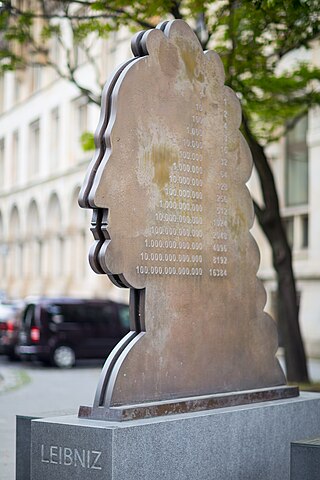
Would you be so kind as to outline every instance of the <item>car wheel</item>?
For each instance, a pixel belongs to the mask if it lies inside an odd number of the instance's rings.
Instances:
[[[59,368],[70,368],[74,366],[75,362],[75,353],[73,349],[69,346],[63,345],[56,347],[52,355],[52,361],[53,365]]]

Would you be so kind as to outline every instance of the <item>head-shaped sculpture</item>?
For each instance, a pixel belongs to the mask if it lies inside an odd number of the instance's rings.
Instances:
[[[274,322],[263,311],[266,293],[256,278],[260,255],[249,231],[253,221],[252,203],[245,184],[250,175],[252,166],[249,149],[239,130],[242,111],[235,95],[224,83],[224,70],[218,55],[213,52],[204,53],[193,31],[182,21],[160,23],[159,28],[138,34],[133,40],[133,51],[136,57],[119,67],[104,90],[101,118],[96,135],[96,150],[80,195],[80,205],[94,210],[93,231],[96,241],[91,250],[91,264],[98,273],[107,273],[115,284],[143,292],[144,332],[125,341],[113,354],[106,368],[97,404],[122,404],[263,387],[282,384],[285,380],[275,358],[277,342]]]
[[[102,271],[122,279],[123,284],[136,288],[144,287],[155,278],[136,268],[144,263],[147,240],[155,239],[155,225],[169,227],[200,227],[200,223],[191,223],[202,220],[201,228],[206,227],[212,228],[212,208],[199,212],[203,200],[198,195],[206,195],[204,182],[206,163],[213,162],[212,156],[220,157],[223,148],[233,151],[237,158],[236,176],[246,181],[251,171],[251,161],[239,163],[241,143],[238,131],[241,115],[239,104],[233,92],[223,86],[224,78],[223,67],[219,58],[213,51],[204,54],[199,43],[192,30],[182,21],[167,24],[164,34],[160,29],[154,29],[135,39],[135,49],[139,44],[145,53],[119,69],[108,86],[104,98],[108,105],[103,111],[97,134],[98,146],[93,165],[89,169],[90,182],[85,182],[80,197],[81,206],[107,210],[108,233],[111,241],[107,238],[98,260]],[[171,221],[160,220],[163,210],[183,215],[183,219],[175,218]],[[181,234],[161,236],[165,241],[174,237],[187,241],[191,236]],[[205,235],[203,248],[210,247],[210,239]],[[172,207],[164,208],[171,199],[176,206],[176,210]],[[228,135],[224,147],[224,121]],[[251,205],[249,205],[249,217],[247,223],[252,221]],[[170,195],[167,190],[175,187],[177,191]],[[212,182],[208,181],[208,191],[212,190]],[[198,194],[196,198],[187,197],[188,194]],[[190,181],[198,184],[191,186]]]

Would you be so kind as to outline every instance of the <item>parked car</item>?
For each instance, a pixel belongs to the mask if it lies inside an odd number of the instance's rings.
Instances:
[[[7,355],[12,361],[17,359],[16,351],[16,347],[18,342],[20,325],[20,319],[19,314],[20,310],[18,306],[14,304],[6,304],[0,303],[0,353]]]
[[[127,305],[111,301],[95,300],[83,300],[67,298],[40,298],[28,300],[22,315],[21,328],[17,350],[22,359],[32,358],[63,368],[71,368],[75,363],[76,359],[88,358],[106,358],[113,348],[129,331],[129,310]]]

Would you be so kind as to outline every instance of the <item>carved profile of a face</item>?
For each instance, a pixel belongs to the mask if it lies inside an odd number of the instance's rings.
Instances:
[[[156,29],[148,32],[136,43],[147,55],[136,58],[119,68],[106,88],[103,99],[105,103],[97,133],[99,138],[97,151],[80,195],[80,205],[104,211],[103,227],[104,245],[100,243],[99,252],[95,259],[102,271],[122,280],[123,285],[141,288],[154,278],[141,272],[148,254],[146,247],[151,240],[166,241],[173,237],[186,242],[191,239],[189,230],[180,231],[175,235],[165,234],[156,239],[154,231],[158,227],[184,227],[183,221],[197,221],[198,215],[191,215],[190,209],[199,209],[201,201],[197,198],[188,198],[182,196],[199,192],[212,198],[211,205],[216,203],[216,192],[212,192],[212,179],[195,173],[195,181],[204,183],[202,187],[171,183],[180,172],[182,156],[191,156],[191,161],[185,162],[186,169],[195,168],[197,172],[205,171],[207,163],[214,161],[214,156],[220,156],[223,147],[238,157],[237,171],[233,171],[233,176],[246,181],[252,167],[250,161],[240,163],[240,149],[247,149],[237,130],[240,123],[240,108],[233,92],[223,86],[224,74],[220,58],[213,52],[204,53],[192,30],[183,22],[175,22],[167,27],[167,31]],[[173,222],[162,221],[160,208],[171,200]],[[201,212],[202,228],[212,228],[212,209]],[[228,138],[223,146],[223,123],[228,128]],[[168,191],[174,187],[179,187],[175,197],[169,196]],[[187,142],[194,142],[194,148],[188,147]],[[192,136],[192,129],[199,133]],[[181,174],[177,181],[184,181]],[[210,240],[204,248],[210,248]],[[183,254],[183,249],[179,249],[179,255]],[[253,219],[250,212],[249,222]]]
[[[249,149],[239,130],[242,110],[234,93],[224,85],[224,71],[219,57],[213,52],[203,52],[200,43],[189,26],[180,20],[162,23],[159,28],[138,34],[133,41],[134,58],[117,69],[104,91],[101,117],[96,136],[96,151],[80,194],[80,205],[94,210],[93,229],[95,241],[90,254],[91,265],[98,273],[106,273],[116,285],[130,287],[142,297],[144,325],[114,350],[106,364],[96,403],[97,408],[113,401],[115,405],[261,387],[281,384],[285,378],[275,358],[277,343],[274,321],[263,312],[266,293],[256,277],[259,261],[259,251],[249,231],[253,222],[253,207],[246,185],[252,166]]]

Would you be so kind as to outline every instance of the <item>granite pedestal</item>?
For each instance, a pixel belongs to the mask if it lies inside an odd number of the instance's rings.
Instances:
[[[64,415],[69,415],[74,413],[74,410],[63,410],[65,411],[45,412],[27,416],[23,415],[17,415],[16,418],[16,473],[15,480],[30,480],[31,441],[31,424],[32,420],[41,418],[54,417]]]
[[[320,429],[320,394],[302,393],[300,397],[284,400],[212,410],[208,411],[124,422],[111,422],[80,419],[75,416],[70,416],[36,420],[32,420],[31,473],[31,480],[86,480],[90,479],[103,480],[222,480],[290,480],[290,442],[304,438],[319,436]]]
[[[16,418],[16,480],[30,480],[30,460],[31,438],[31,421],[35,419],[39,418],[39,416],[27,416],[17,415]]]
[[[291,444],[291,473],[290,480],[319,480],[320,476],[320,431],[318,438],[309,439],[293,442]]]

